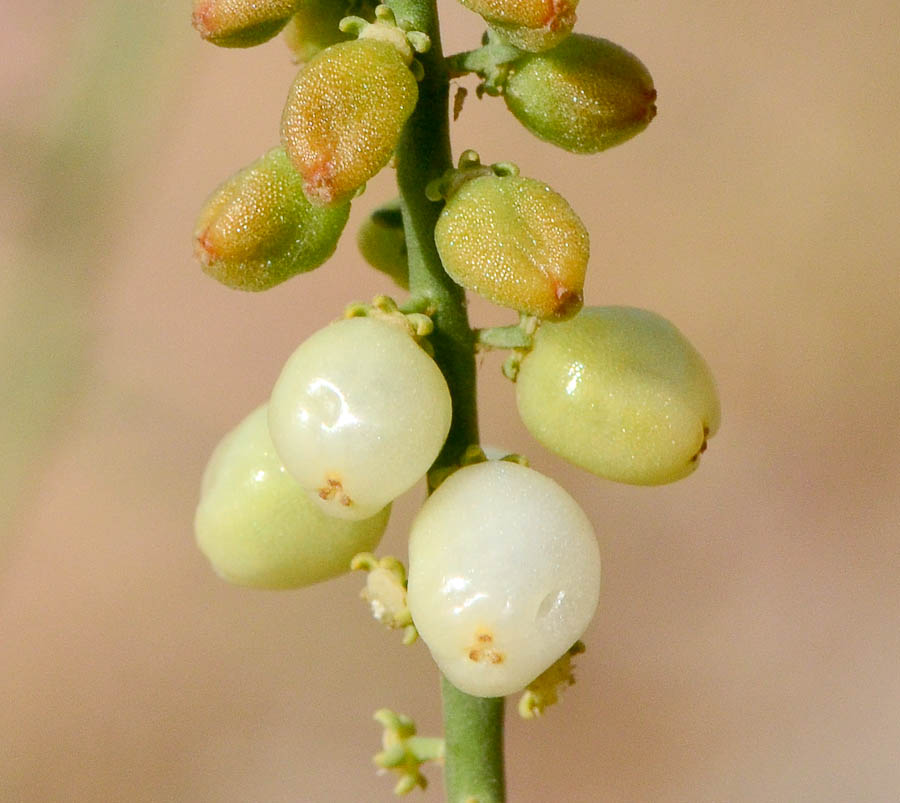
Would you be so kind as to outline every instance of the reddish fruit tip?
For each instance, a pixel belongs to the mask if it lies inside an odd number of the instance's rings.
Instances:
[[[192,15],[192,24],[204,40],[213,37],[214,19],[213,20],[214,10],[211,2],[205,2],[196,6]]]
[[[544,26],[553,32],[566,29],[572,29],[576,20],[576,15],[570,0],[549,0],[547,17],[544,20]]]
[[[195,236],[194,245],[194,256],[203,266],[208,266],[214,262],[218,256],[218,254],[213,244],[209,227],[207,227],[202,232]]]
[[[327,205],[333,202],[336,197],[335,176],[336,172],[333,160],[323,157],[310,168],[304,172],[304,193],[311,202],[321,205]]]
[[[583,296],[582,292],[573,290],[561,285],[557,285],[555,289],[556,298],[558,302],[553,312],[553,318],[557,320],[561,320],[569,318],[575,315],[583,306]]]

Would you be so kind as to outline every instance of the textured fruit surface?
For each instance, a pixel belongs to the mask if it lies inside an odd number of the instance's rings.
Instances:
[[[287,469],[330,515],[347,518],[366,518],[421,480],[438,454],[450,429],[451,403],[448,387],[436,364],[402,327],[374,318],[351,318],[329,325],[306,340],[287,361],[274,388],[269,407],[269,426],[274,444]]]
[[[331,256],[349,216],[350,203],[325,208],[313,206],[302,193],[302,180],[290,164],[282,148],[276,148],[223,183],[206,202],[195,226],[194,237],[194,253],[206,273],[229,287],[251,291],[266,290],[300,273],[315,269]]]
[[[291,89],[282,117],[282,142],[295,168],[304,179],[304,193],[316,204],[329,205],[347,200],[388,162],[396,146],[403,126],[415,107],[418,97],[417,82],[396,48],[388,42],[370,38],[336,44],[322,51],[300,70]]]
[[[448,200],[435,228],[435,241],[445,270],[458,283],[497,304],[535,316],[562,318],[573,314],[581,307],[583,283],[589,255],[589,236],[583,224],[564,198],[541,182],[519,176],[488,175],[466,181]]]
[[[298,4],[298,0],[193,0],[192,24],[205,40],[222,47],[248,47],[263,43],[278,34],[286,25]]]
[[[568,493],[547,476],[514,463],[491,461],[462,468],[446,480],[425,503],[412,525],[409,545],[408,606],[418,631],[442,672],[459,690],[481,697],[503,696],[520,690],[558,659],[583,634],[595,611],[599,597],[600,557],[595,535],[586,515]]]
[[[351,558],[359,552],[372,550],[377,546],[388,522],[389,506],[363,521],[345,521],[325,515],[284,468],[269,437],[266,405],[252,413],[224,438],[213,452],[203,477],[201,495],[195,517],[195,532],[198,545],[221,578],[238,585],[274,589],[296,588],[309,585],[349,571]]]
[[[629,52],[607,40],[576,34],[572,34],[551,50],[542,53],[528,54],[514,62],[505,89],[504,96],[507,106],[522,124],[537,136],[569,151],[580,153],[594,153],[624,142],[646,128],[656,113],[656,94],[650,74],[641,62]]]
[[[552,28],[547,27],[539,28],[532,28],[524,26],[497,22],[489,22],[488,27],[503,41],[521,50],[535,53],[548,50],[556,46],[570,35],[570,27]]]
[[[579,0],[460,0],[464,5],[487,20],[534,28],[545,28],[557,29],[563,27],[571,28],[575,20],[575,10]]]
[[[516,397],[520,416],[531,434],[551,451],[602,477],[631,484],[652,485],[675,481],[693,472],[708,439],[719,427],[720,407],[714,380],[703,358],[672,324],[654,312],[628,307],[593,307],[584,309],[574,318],[563,323],[542,325],[536,334],[534,348],[522,361],[518,376]]]

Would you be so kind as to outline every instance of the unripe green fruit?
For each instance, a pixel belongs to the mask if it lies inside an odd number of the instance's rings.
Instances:
[[[546,52],[526,55],[512,63],[504,94],[507,106],[522,124],[535,135],[560,147],[576,153],[595,153],[623,142],[645,129],[656,114],[656,93],[650,73],[635,56],[610,41],[573,33],[556,47]]]
[[[334,44],[354,38],[352,33],[344,33],[338,27],[341,20],[345,17],[352,14],[360,16],[370,21],[374,20],[374,10],[376,3],[365,0],[301,0],[296,12],[288,23],[283,32],[286,43],[292,52],[296,63],[307,62],[323,49]]]
[[[539,181],[514,175],[486,175],[468,180],[449,198],[436,224],[435,241],[445,270],[458,283],[499,305],[544,318],[563,318],[574,314],[581,306],[584,277],[589,255],[589,236],[583,224],[564,198]]]
[[[463,4],[483,17],[494,31],[511,44],[521,49],[533,52],[544,50],[554,46],[568,36],[576,20],[575,10],[579,0],[460,0]]]
[[[358,231],[357,242],[361,254],[371,266],[390,277],[396,284],[405,289],[409,289],[409,274],[407,249],[400,200],[396,199],[376,209],[363,223]]]
[[[192,24],[205,40],[222,47],[248,47],[263,43],[278,34],[289,21],[300,0],[193,0]]]
[[[282,142],[295,168],[303,178],[303,189],[308,198],[317,205],[333,205],[346,201],[388,162],[397,144],[403,127],[415,107],[418,97],[417,82],[397,48],[389,42],[370,38],[336,44],[322,51],[300,70],[290,91],[282,119]]]
[[[206,273],[229,287],[252,291],[266,290],[300,273],[309,271],[320,265],[332,255],[349,216],[350,203],[325,208],[313,206],[302,193],[302,180],[290,164],[282,148],[276,148],[229,179],[216,190],[203,207],[194,230],[194,253]]]
[[[533,349],[523,358],[518,375],[516,396],[520,417],[531,434],[551,451],[601,477],[630,484],[653,485],[674,481],[694,472],[707,441],[719,428],[720,408],[715,382],[703,358],[674,326],[656,313],[628,307],[589,307],[567,322],[542,324],[535,336]]]
[[[259,588],[282,589],[303,587],[348,572],[353,555],[376,548],[389,520],[390,505],[371,517],[360,521],[346,521],[327,516],[285,470],[272,444],[267,425],[267,407],[263,405],[254,411],[223,439],[212,454],[203,478],[201,495],[194,521],[197,543],[219,576],[234,584]]]

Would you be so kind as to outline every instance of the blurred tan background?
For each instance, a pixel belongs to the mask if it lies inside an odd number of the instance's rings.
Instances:
[[[694,477],[658,490],[622,487],[591,477],[547,455],[512,416],[513,392],[493,356],[482,361],[483,440],[525,452],[580,500],[597,526],[606,581],[575,686],[542,721],[525,723],[509,712],[508,765],[510,801],[900,801],[900,159],[900,7],[892,0],[844,3],[649,2],[596,4],[583,0],[579,28],[624,44],[649,65],[659,92],[659,115],[646,132],[624,146],[594,157],[571,156],[531,138],[496,99],[469,100],[453,132],[455,148],[476,147],[486,161],[511,160],[566,195],[591,230],[593,253],[587,301],[648,306],[674,321],[707,357],[720,383],[724,424]],[[369,759],[380,739],[371,711],[385,705],[415,716],[424,734],[439,728],[438,678],[422,645],[401,650],[398,635],[380,631],[357,598],[360,576],[290,594],[244,591],[218,581],[193,545],[191,522],[202,468],[217,439],[266,396],[283,361],[301,339],[339,313],[344,303],[390,289],[356,256],[352,233],[369,208],[392,195],[388,171],[358,201],[334,262],[263,295],[236,294],[205,278],[190,258],[193,217],[214,185],[276,143],[280,110],[294,70],[280,40],[251,51],[219,51],[193,35],[188,3],[14,2],[3,5],[0,333],[0,801],[388,802],[392,779],[376,778]],[[480,32],[475,16],[444,0],[446,52],[473,47]],[[403,554],[404,526],[422,498],[421,488],[398,504],[383,549]],[[476,323],[507,322],[508,313],[473,302]],[[441,800],[439,772],[431,787],[421,800]]]

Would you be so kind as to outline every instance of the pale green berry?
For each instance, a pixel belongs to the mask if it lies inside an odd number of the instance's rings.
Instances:
[[[705,360],[672,324],[654,312],[628,307],[589,307],[567,322],[542,324],[534,337],[534,348],[522,360],[517,379],[516,398],[521,419],[531,434],[551,451],[602,477],[631,484],[654,485],[678,480],[694,471],[708,440],[719,427],[720,407],[715,383]]]
[[[569,151],[580,153],[595,153],[623,142],[644,130],[656,114],[656,94],[650,74],[638,58],[623,48],[607,40],[573,33],[555,48],[539,53],[529,53],[511,63],[503,96],[508,107],[520,122],[537,136]]]
[[[438,454],[448,434],[451,417],[451,400],[446,381],[436,364],[404,328],[380,319],[368,317],[345,319],[321,329],[300,345],[287,361],[273,390],[269,407],[269,426],[274,444],[287,469],[330,515],[347,518],[367,518],[421,480]]]
[[[600,580],[600,554],[592,526],[576,501],[554,481],[532,469],[511,462],[488,461],[461,468],[444,481],[425,503],[413,523],[410,535],[407,603],[416,628],[445,677],[464,693],[484,697],[504,696],[523,689],[567,651],[586,629],[598,604]]]
[[[221,440],[213,453],[203,476],[201,495],[194,521],[197,544],[223,579],[238,585],[270,589],[283,589],[304,587],[349,571],[352,557],[362,551],[370,551],[377,546],[386,527],[390,510],[389,506],[361,521],[345,521],[331,517],[322,512],[284,468],[272,444],[267,425],[267,409],[263,404]]]

